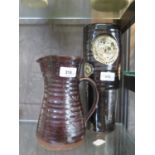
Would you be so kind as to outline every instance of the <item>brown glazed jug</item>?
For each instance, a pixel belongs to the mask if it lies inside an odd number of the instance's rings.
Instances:
[[[41,70],[43,75],[44,81],[44,94],[40,113],[37,126],[37,130],[36,134],[38,142],[42,147],[48,150],[58,151],[59,150],[67,150],[72,149],[79,146],[82,142],[84,138],[86,122],[91,116],[95,110],[97,105],[99,96],[95,82],[89,78],[80,78],[81,65],[83,61],[80,57],[76,57],[62,56],[51,55],[51,56],[42,57],[36,61],[39,62]],[[84,116],[84,111],[80,102],[79,83],[82,81],[88,81],[94,89],[94,93],[95,97],[94,102],[87,116]]]

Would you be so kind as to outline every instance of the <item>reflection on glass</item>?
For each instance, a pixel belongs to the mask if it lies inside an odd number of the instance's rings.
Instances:
[[[113,19],[120,19],[123,14],[126,10],[133,0],[20,0],[20,18],[27,19],[78,19],[89,19],[86,23],[91,22],[97,23],[98,22],[108,22],[104,19],[109,20],[111,21],[107,21],[111,23]],[[90,18],[91,21],[89,21]]]
[[[108,12],[111,11],[117,12],[119,11],[128,5],[128,1],[126,0],[91,0],[92,5],[92,9],[93,8],[98,11]]]
[[[129,70],[131,71],[135,71],[135,24],[133,24],[130,29],[130,55]]]
[[[30,7],[38,8],[47,7],[48,5],[48,0],[21,0],[21,2],[25,5],[29,6]]]

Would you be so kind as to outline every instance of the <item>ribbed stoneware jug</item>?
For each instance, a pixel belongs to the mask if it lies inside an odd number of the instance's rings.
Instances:
[[[39,62],[43,76],[44,80],[44,93],[40,115],[38,120],[37,131],[37,139],[40,145],[46,149],[51,150],[65,150],[72,149],[80,145],[84,139],[85,129],[85,125],[90,116],[92,115],[95,110],[98,100],[99,96],[96,85],[91,79],[87,78],[79,78],[81,66],[83,60],[79,57],[60,56],[52,55],[50,56],[42,57],[36,61]],[[87,81],[91,84],[94,89],[95,101],[86,117],[84,113],[80,100],[79,85],[80,81]]]

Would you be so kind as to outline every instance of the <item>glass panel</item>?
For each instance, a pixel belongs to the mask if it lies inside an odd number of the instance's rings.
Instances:
[[[135,72],[133,71],[124,71],[124,75],[127,76],[135,76]]]
[[[47,25],[20,25],[19,30],[19,71],[19,92],[20,114],[20,119],[33,120],[37,120],[39,116],[41,105],[43,94],[43,80],[39,66],[39,65],[36,61],[38,58],[49,55],[63,55],[82,56],[82,42],[83,28],[82,26],[58,25],[51,25],[53,26]]]
[[[124,12],[131,3],[134,0],[77,0],[27,0],[20,0],[20,19],[92,19],[96,20],[111,19],[120,19],[120,18]]]
[[[127,124],[128,127],[127,128],[129,133],[134,140],[135,136],[135,93],[131,91],[128,91],[128,126]]]
[[[79,147],[75,149],[67,151],[51,152],[47,151],[43,149],[37,144],[35,131],[36,133],[36,126],[37,124],[33,122],[20,122],[19,129],[19,154],[22,155],[31,155],[29,154],[38,155],[134,155],[135,153],[135,146],[132,140],[122,125],[122,124],[117,123],[116,126],[115,131],[104,134],[106,133],[96,133],[92,131],[86,131],[86,133],[85,138],[83,144]],[[95,146],[93,143],[98,139],[102,139],[105,143],[99,146]]]
[[[127,54],[128,64],[125,71],[122,73],[126,76],[135,76],[135,24],[133,24],[130,29],[130,39],[129,43],[130,41],[129,50],[130,48],[128,55]]]

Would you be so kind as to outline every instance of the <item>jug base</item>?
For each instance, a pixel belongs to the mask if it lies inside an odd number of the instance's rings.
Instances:
[[[43,148],[49,151],[60,151],[71,150],[78,147],[82,144],[84,140],[81,140],[72,144],[62,144],[64,143],[56,144],[51,144],[46,142],[37,136],[37,140],[39,145]]]

